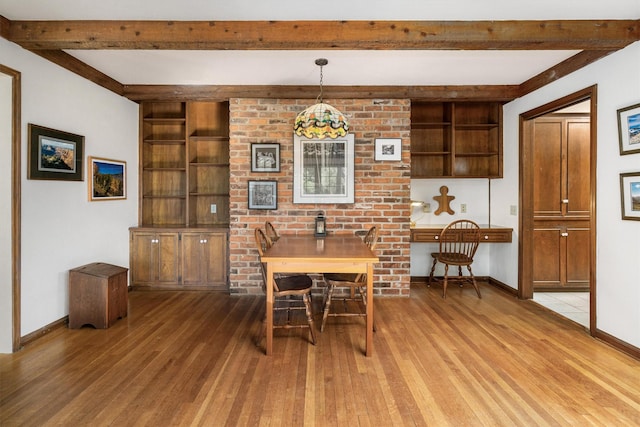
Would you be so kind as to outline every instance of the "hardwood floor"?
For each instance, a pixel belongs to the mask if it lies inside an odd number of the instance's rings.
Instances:
[[[590,337],[582,327],[556,315],[530,301],[520,301],[492,287],[481,285],[483,298],[478,300],[472,287],[450,286],[446,301],[440,297],[441,289],[414,285],[411,298],[377,298],[373,357],[364,358],[365,333],[362,318],[331,318],[315,346],[309,344],[304,330],[276,330],[273,357],[266,357],[255,343],[263,315],[263,298],[200,292],[130,292],[129,316],[105,330],[59,328],[12,355],[0,355],[0,426],[207,425],[428,426],[640,425],[640,362]]]

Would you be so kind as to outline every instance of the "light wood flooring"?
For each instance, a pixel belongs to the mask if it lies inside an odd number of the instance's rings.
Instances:
[[[450,287],[446,301],[440,297],[441,288],[413,285],[411,298],[375,298],[376,326],[373,357],[364,357],[364,320],[356,318],[330,319],[316,346],[310,345],[304,330],[276,331],[273,357],[267,357],[255,343],[263,315],[263,298],[200,292],[130,292],[129,315],[107,330],[60,328],[35,341],[14,355],[0,355],[0,426],[158,426],[181,425],[224,426],[564,426],[640,426],[640,362],[590,337],[584,328],[529,301],[520,301],[494,288],[482,285],[483,298],[478,300],[472,287]]]

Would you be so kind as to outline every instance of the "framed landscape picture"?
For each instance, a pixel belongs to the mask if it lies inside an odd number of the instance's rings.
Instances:
[[[83,155],[84,137],[74,134],[32,124],[28,124],[29,137],[28,156],[28,179],[49,180],[83,181]]]
[[[126,162],[122,161],[93,157],[89,157],[89,175],[88,179],[89,183],[89,201],[100,201],[126,199]]]
[[[632,173],[626,173],[620,174],[621,196],[622,218],[624,220],[640,220],[640,172],[636,172]]]
[[[618,116],[619,141],[620,145],[620,154],[623,155],[635,153],[640,153],[640,103],[632,106],[617,110]]]

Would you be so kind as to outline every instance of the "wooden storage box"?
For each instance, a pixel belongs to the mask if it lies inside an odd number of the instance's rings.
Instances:
[[[105,263],[92,263],[70,270],[69,275],[69,328],[76,329],[88,324],[100,329],[105,329],[112,325],[117,319],[126,317],[128,313],[128,294],[127,277],[128,269]]]

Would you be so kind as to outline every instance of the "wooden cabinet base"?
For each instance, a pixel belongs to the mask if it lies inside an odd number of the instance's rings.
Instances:
[[[74,329],[87,325],[100,329],[105,329],[112,325],[117,319],[126,317],[128,313],[128,298],[127,275],[128,269],[104,263],[93,263],[70,270],[69,275],[69,328]]]
[[[137,290],[205,290],[228,291],[229,264],[228,243],[228,228],[171,228],[131,227],[130,232],[130,252],[131,288]]]

